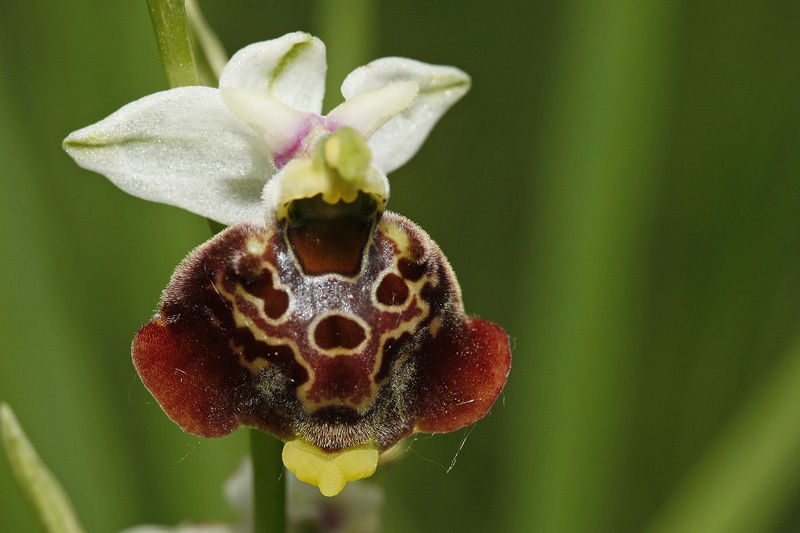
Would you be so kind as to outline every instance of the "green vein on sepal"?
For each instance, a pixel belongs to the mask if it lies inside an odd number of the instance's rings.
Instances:
[[[270,73],[271,78],[270,80],[269,89],[271,90],[279,80],[284,71],[299,57],[308,50],[313,47],[313,43],[310,41],[303,41],[295,44],[290,49],[280,60]]]

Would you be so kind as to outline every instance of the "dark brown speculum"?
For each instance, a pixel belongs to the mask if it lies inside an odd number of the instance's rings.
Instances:
[[[286,440],[300,437],[328,453],[370,442],[382,451],[416,431],[448,432],[472,423],[486,414],[504,386],[510,365],[508,336],[499,326],[465,316],[457,282],[443,254],[423,230],[401,216],[388,212],[382,215],[364,194],[351,204],[327,206],[320,198],[298,201],[284,222],[236,224],[198,248],[179,266],[163,296],[157,315],[137,333],[133,346],[133,360],[144,383],[172,420],[189,433],[210,437],[226,435],[242,425],[258,428]]]

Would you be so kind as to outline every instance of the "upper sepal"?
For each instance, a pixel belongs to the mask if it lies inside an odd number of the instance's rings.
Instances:
[[[294,32],[272,40],[256,43],[241,49],[232,57],[221,73],[219,88],[229,87],[249,90],[266,94],[288,106],[307,113],[320,114],[325,90],[326,61],[324,44],[317,38],[303,32]]]

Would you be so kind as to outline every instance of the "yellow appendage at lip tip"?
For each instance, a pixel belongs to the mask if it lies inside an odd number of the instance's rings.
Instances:
[[[326,453],[303,439],[296,439],[286,443],[282,453],[284,465],[302,481],[306,482],[318,487],[323,495],[328,497],[337,495],[347,483],[371,476],[376,471],[379,455],[377,448],[368,444],[352,447],[336,453]]]

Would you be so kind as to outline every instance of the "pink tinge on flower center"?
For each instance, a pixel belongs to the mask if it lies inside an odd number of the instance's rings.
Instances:
[[[275,164],[275,168],[280,169],[284,167],[288,162],[292,160],[303,145],[303,142],[311,130],[310,126],[300,134],[296,136],[294,141],[287,150],[273,154],[272,160]]]
[[[287,149],[273,154],[273,161],[276,168],[279,169],[283,168],[291,159],[295,158],[306,143],[304,142],[311,132],[316,121],[312,119],[308,121],[303,129],[297,134],[292,142]],[[313,117],[317,118],[318,116]]]
[[[331,133],[344,126],[344,124],[343,124],[338,121],[327,119],[325,122],[325,126],[328,132],[332,132]]]

